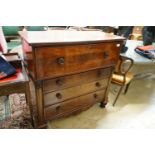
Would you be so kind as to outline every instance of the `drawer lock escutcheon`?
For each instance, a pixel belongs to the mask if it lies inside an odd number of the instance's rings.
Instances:
[[[109,57],[109,53],[108,52],[104,52],[103,54],[103,58],[106,59]]]
[[[95,92],[94,97],[96,100],[98,97],[98,96]]]
[[[61,106],[57,106],[56,109],[57,112],[59,112],[61,108]]]
[[[60,86],[63,85],[63,80],[59,79],[57,79],[56,82],[56,84]]]

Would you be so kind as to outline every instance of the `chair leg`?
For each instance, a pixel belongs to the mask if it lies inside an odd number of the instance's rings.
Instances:
[[[30,92],[29,85],[29,84],[26,85],[27,89],[25,90],[27,90],[25,94],[26,100],[26,101],[28,104],[30,111],[31,119],[31,123],[34,128],[34,124],[33,113],[33,109],[32,105]]]
[[[124,94],[126,94],[130,85],[131,82],[130,82],[126,85],[125,89]]]
[[[118,98],[121,93],[122,90],[124,86],[121,86],[119,91],[113,103],[113,105],[114,107]]]

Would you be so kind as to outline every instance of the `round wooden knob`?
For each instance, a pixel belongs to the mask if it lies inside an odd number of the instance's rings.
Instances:
[[[56,93],[56,97],[59,99],[63,98],[61,97],[63,96],[59,93]]]
[[[102,85],[98,82],[95,83],[96,87],[100,87]]]
[[[57,59],[57,63],[61,65],[62,65],[66,62],[65,61],[64,57],[61,57]]]

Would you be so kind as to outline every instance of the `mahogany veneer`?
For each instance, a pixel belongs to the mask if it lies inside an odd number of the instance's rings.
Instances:
[[[41,128],[46,126],[46,121],[67,116],[71,114],[79,112],[88,108],[96,103],[101,103],[101,107],[105,107],[107,103],[108,91],[112,73],[117,62],[119,57],[119,53],[124,40],[123,37],[116,36],[102,32],[98,31],[72,31],[66,30],[62,31],[56,30],[51,31],[19,32],[22,39],[24,54],[24,63],[29,73],[32,78],[35,88],[36,95],[37,117],[37,128]]]

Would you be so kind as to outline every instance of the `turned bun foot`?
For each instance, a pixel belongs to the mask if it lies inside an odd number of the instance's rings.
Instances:
[[[101,108],[105,108],[107,103],[103,102],[101,102],[100,105]]]

